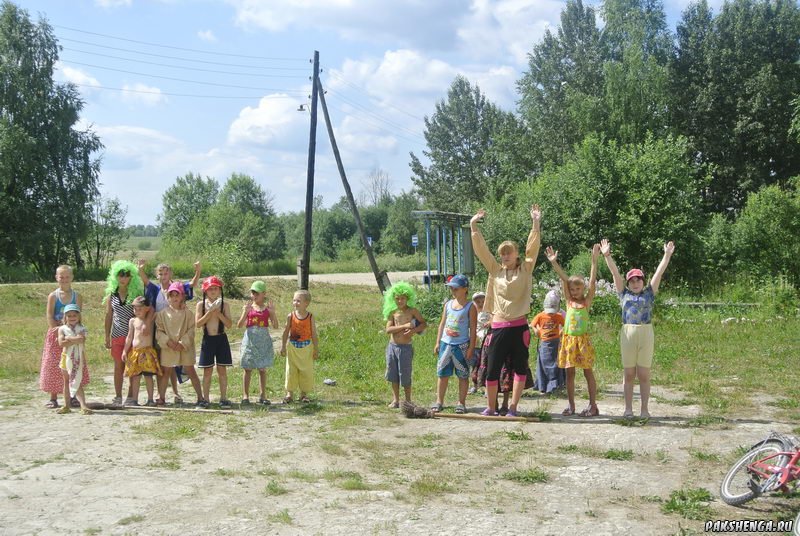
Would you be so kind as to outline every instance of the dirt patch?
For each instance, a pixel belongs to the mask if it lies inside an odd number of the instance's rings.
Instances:
[[[265,410],[235,411],[233,415],[145,411],[103,411],[91,416],[59,415],[40,407],[40,399],[0,409],[0,447],[4,453],[0,469],[0,531],[4,534],[233,534],[451,534],[455,532],[525,534],[669,534],[702,532],[702,522],[662,513],[661,506],[675,489],[702,487],[712,492],[712,519],[779,518],[786,502],[773,496],[754,501],[744,509],[729,508],[717,499],[719,481],[741,446],[749,446],[773,429],[789,433],[793,425],[772,421],[772,406],[762,406],[760,415],[711,424],[700,420],[698,407],[665,403],[683,398],[659,388],[651,410],[656,417],[644,426],[620,426],[619,386],[611,386],[600,403],[602,417],[590,419],[560,417],[563,400],[523,398],[523,412],[548,408],[554,420],[544,423],[473,422],[442,419],[410,420],[376,405],[325,403],[304,415],[281,405]],[[469,400],[474,412],[483,406],[476,395]],[[544,475],[541,482],[511,476]]]

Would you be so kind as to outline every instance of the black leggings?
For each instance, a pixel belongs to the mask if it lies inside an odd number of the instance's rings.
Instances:
[[[491,329],[491,338],[487,351],[487,381],[498,381],[507,356],[511,357],[512,370],[515,375],[526,376],[529,369],[529,356],[530,332],[528,324],[517,326]]]

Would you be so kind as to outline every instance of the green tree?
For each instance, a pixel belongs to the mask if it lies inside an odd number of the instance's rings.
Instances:
[[[214,207],[215,211],[224,213],[234,221],[241,225],[241,230],[238,234],[243,241],[249,241],[249,246],[242,243],[242,248],[250,253],[253,259],[260,260],[279,258],[283,256],[286,244],[283,229],[278,225],[272,195],[261,187],[254,179],[247,175],[234,173],[226,182],[219,194],[217,205],[231,208],[235,210],[222,210]],[[255,216],[259,221],[247,217],[248,214]]]
[[[671,66],[673,112],[678,131],[691,140],[695,159],[712,165],[712,181],[705,195],[710,208],[718,213],[741,208],[749,194],[768,184],[785,185],[787,180],[800,172],[800,143],[790,133],[793,108],[791,102],[800,91],[800,7],[792,0],[734,0],[724,4],[719,15],[711,20],[710,12],[704,3],[694,4],[685,11],[678,28],[679,41]]]
[[[382,234],[382,251],[398,254],[409,254],[414,252],[410,242],[412,234],[418,234],[422,245],[425,239],[421,236],[421,222],[412,217],[411,212],[420,208],[420,202],[415,194],[405,192],[395,197],[388,211],[385,229]]]
[[[204,178],[191,172],[177,178],[175,184],[165,191],[162,197],[162,212],[159,216],[159,221],[165,241],[180,242],[191,223],[196,219],[201,220],[207,214],[209,209],[216,203],[219,192],[219,183],[211,177]]]
[[[446,98],[437,103],[435,113],[429,118],[425,118],[425,136],[428,149],[422,152],[431,164],[426,167],[417,156],[411,153],[412,182],[428,207],[441,210],[450,210],[466,202],[479,200],[485,195],[488,183],[497,173],[498,166],[489,149],[492,143],[493,135],[506,118],[507,114],[488,101],[477,86],[473,87],[466,78],[458,75],[451,85]]]
[[[58,59],[58,45],[50,25],[44,19],[34,25],[26,11],[5,0],[0,5],[0,129],[0,229],[0,260],[9,263],[32,264],[40,274],[49,276],[58,264],[70,261],[81,267],[83,263],[81,244],[90,226],[91,203],[97,195],[99,160],[92,156],[103,147],[98,137],[89,129],[82,131],[75,128],[84,105],[74,84],[56,84],[53,79],[53,68]]]
[[[131,234],[130,228],[125,228],[125,220],[127,213],[127,207],[123,207],[119,199],[115,198],[110,199],[99,198],[93,203],[91,224],[87,236],[82,242],[82,248],[86,256],[86,265],[90,268],[99,269],[108,266],[122,248],[123,244]]]

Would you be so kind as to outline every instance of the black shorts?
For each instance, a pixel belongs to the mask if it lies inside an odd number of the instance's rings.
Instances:
[[[216,364],[218,366],[232,366],[232,356],[228,338],[226,333],[215,335],[204,335],[202,340],[198,368],[207,368],[212,367]]]
[[[526,323],[525,325],[501,328],[492,328],[491,333],[491,339],[487,349],[487,380],[494,381],[499,380],[502,368],[508,358],[511,364],[511,370],[518,375],[527,375],[529,368],[529,358],[530,330]]]

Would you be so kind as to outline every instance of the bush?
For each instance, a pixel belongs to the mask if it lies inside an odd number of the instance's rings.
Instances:
[[[150,251],[152,246],[152,242],[148,240],[144,240],[139,242],[138,241],[137,247],[139,250],[146,251]]]

